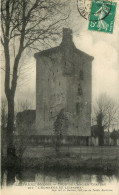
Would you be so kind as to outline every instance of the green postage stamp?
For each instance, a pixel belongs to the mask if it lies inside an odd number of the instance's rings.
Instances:
[[[116,2],[106,1],[92,1],[90,17],[88,29],[90,30],[97,31],[105,32],[109,33],[113,33],[114,22],[116,9],[117,4]]]

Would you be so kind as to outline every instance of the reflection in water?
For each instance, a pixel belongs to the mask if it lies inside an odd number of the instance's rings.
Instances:
[[[115,175],[104,175],[100,173],[95,174],[93,173],[74,172],[71,172],[67,174],[68,173],[62,172],[64,173],[60,172],[61,173],[57,172],[59,173],[53,173],[55,174],[49,173],[36,173],[35,176],[35,182],[47,182],[45,183],[49,182],[51,183],[53,182],[62,184],[60,183],[78,183],[76,184],[81,183],[110,183],[114,181],[118,181],[118,177]]]
[[[1,173],[2,186],[5,186],[6,188],[7,184],[7,171],[4,171],[2,175]]]
[[[12,175],[10,170],[10,173],[7,172],[9,171],[4,171],[2,179],[2,186],[6,186],[7,184],[8,178],[10,175],[11,173],[12,180],[10,181],[14,182],[10,184],[13,185],[21,185],[25,182],[47,183],[50,184],[54,183],[58,184],[62,184],[66,183],[69,185],[73,183],[73,184],[88,183],[109,183],[107,184],[118,183],[119,181],[119,175],[117,174],[106,174],[98,172],[96,174],[94,173],[78,171],[42,171],[27,169],[29,170],[23,170],[18,173],[18,171],[16,175],[14,175],[14,171]]]

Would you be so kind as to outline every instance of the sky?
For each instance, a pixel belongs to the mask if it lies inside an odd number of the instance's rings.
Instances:
[[[93,102],[96,98],[98,98],[101,93],[105,93],[107,94],[115,100],[119,101],[119,18],[116,13],[116,15],[114,27],[114,32],[111,34],[101,32],[93,31],[89,31],[88,29],[88,25],[89,21],[83,18],[79,13],[75,1],[72,1],[71,6],[72,12],[70,17],[69,22],[67,27],[71,28],[73,31],[73,40],[76,47],[81,50],[94,57],[94,59],[92,65],[92,98]],[[24,76],[22,79],[22,74],[20,80],[19,78],[18,86],[16,92],[16,99],[27,99],[31,98],[33,102],[33,106],[35,109],[36,76],[36,63],[35,59],[33,55],[29,55],[31,56],[26,56],[22,62],[22,64],[26,67],[28,67],[26,73],[24,71]],[[3,90],[3,86],[4,76],[2,78],[2,94],[4,94]],[[58,44],[60,44],[60,40]],[[4,72],[2,72],[3,76]]]

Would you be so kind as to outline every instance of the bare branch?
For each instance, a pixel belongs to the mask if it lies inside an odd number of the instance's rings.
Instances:
[[[94,116],[95,120],[99,114],[100,113],[102,113],[103,118],[102,119],[103,125],[106,129],[107,127],[110,128],[110,127],[115,120],[117,120],[118,108],[117,104],[109,97],[107,95],[103,94],[98,98],[97,102],[96,100],[96,105],[94,107],[94,112],[95,118]]]
[[[1,42],[4,47],[4,43],[2,38],[1,37]]]
[[[2,69],[5,73],[6,70],[5,69],[1,67],[1,71]],[[12,74],[10,73],[10,75],[14,75]]]

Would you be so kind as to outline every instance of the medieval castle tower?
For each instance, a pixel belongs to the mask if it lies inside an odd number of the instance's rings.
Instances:
[[[62,126],[65,125],[63,129],[62,134],[66,136],[81,136],[87,137],[91,135],[91,106],[92,84],[92,63],[93,57],[81,51],[76,48],[73,42],[72,34],[72,30],[65,28],[63,30],[63,38],[61,44],[58,46],[35,54],[36,62],[36,130],[38,135],[53,135],[54,125],[59,115],[63,114],[65,122],[62,122]]]

